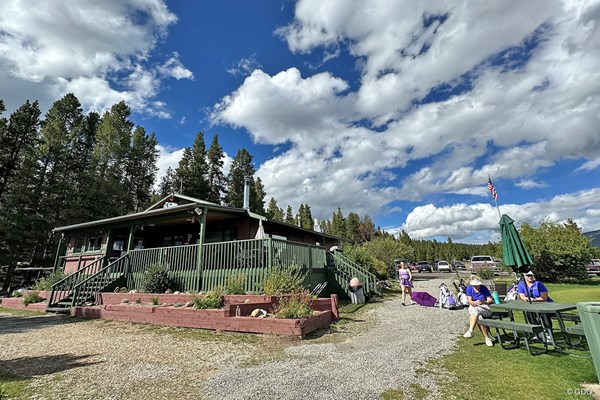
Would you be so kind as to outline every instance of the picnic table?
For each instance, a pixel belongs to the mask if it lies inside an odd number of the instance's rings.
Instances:
[[[498,304],[491,304],[490,307],[491,311],[498,310],[505,310],[509,312],[511,321],[514,321],[512,313],[522,311],[526,322],[528,320],[525,313],[530,313],[537,314],[539,318],[543,314],[549,315],[552,318],[556,319],[558,323],[560,331],[568,347],[573,347],[567,334],[568,333],[565,326],[562,313],[569,311],[576,310],[576,305],[568,303],[546,302],[531,302],[516,300]],[[550,339],[550,343],[555,349],[560,350],[560,346],[557,345],[553,329],[545,329]]]

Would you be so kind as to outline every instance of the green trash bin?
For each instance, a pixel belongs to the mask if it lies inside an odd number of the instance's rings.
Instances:
[[[600,302],[581,302],[576,304],[581,320],[586,338],[593,361],[598,379],[600,381]]]

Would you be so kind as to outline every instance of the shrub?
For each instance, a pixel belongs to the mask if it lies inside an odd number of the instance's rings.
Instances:
[[[23,302],[26,305],[34,303],[38,303],[44,301],[44,299],[40,296],[38,291],[30,291],[32,292],[28,292],[24,297]]]
[[[226,293],[232,295],[241,295],[245,294],[244,288],[246,279],[245,275],[237,275],[235,276],[229,276],[227,280],[226,289]]]
[[[479,278],[482,279],[492,280],[494,277],[494,273],[493,268],[485,263],[482,265],[477,265],[474,269]]]
[[[142,281],[142,286],[144,291],[150,293],[164,293],[167,289],[171,289],[173,283],[169,275],[169,271],[167,267],[160,263],[156,263],[149,266],[146,272],[144,273]]]
[[[150,299],[150,303],[155,306],[158,305],[159,305],[159,297],[153,297]]]
[[[277,295],[285,293],[291,293],[300,291],[304,289],[303,284],[307,273],[303,274],[300,269],[294,266],[290,266],[286,267],[282,266],[274,266],[269,272],[263,283],[263,293],[266,294]]]
[[[300,291],[285,297],[280,298],[275,314],[276,318],[290,319],[305,318],[310,317],[313,311],[310,306],[312,301],[308,291]]]
[[[54,271],[46,277],[44,277],[37,281],[33,288],[35,290],[51,290],[53,285],[67,276],[62,271]]]
[[[212,291],[202,298],[195,298],[193,302],[196,309],[217,309],[222,308],[224,304],[223,293],[223,288],[217,288]]]
[[[22,292],[19,290],[14,290],[11,295],[11,296],[16,298],[21,297],[23,296]]]
[[[121,293],[128,293],[128,291],[129,291],[127,287],[124,287],[120,288],[118,292]]]

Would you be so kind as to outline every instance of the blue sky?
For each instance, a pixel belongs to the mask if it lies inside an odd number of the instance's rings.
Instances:
[[[269,194],[283,207],[309,203],[316,218],[329,218],[336,208],[370,215],[377,225],[394,232],[404,228],[414,238],[478,242],[498,240],[498,215],[486,186],[490,174],[498,191],[501,211],[517,221],[535,224],[546,218],[559,222],[572,218],[586,231],[600,229],[600,1],[527,1],[479,2],[335,1],[331,0],[202,2],[145,0],[115,1],[47,1],[35,3],[7,0],[0,16],[0,96],[8,107],[7,115],[28,99],[39,99],[45,112],[63,94],[73,91],[87,110],[103,111],[122,99],[133,109],[133,120],[159,138],[161,174],[169,165],[176,166],[184,146],[190,146],[197,131],[203,131],[208,144],[216,133],[229,159],[243,146],[254,156],[255,166]]]

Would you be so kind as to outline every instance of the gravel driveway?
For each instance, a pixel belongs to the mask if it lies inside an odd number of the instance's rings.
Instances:
[[[438,398],[437,372],[424,370],[423,363],[429,359],[451,351],[457,338],[464,330],[467,320],[466,311],[453,311],[415,306],[402,307],[400,297],[385,302],[361,315],[359,322],[343,325],[338,332],[303,341],[274,336],[216,333],[94,320],[88,321],[53,315],[20,317],[0,313],[0,369],[30,379],[29,390],[39,399],[155,399],[159,398],[196,399],[377,399],[381,393],[389,389],[401,389],[408,393],[417,385],[428,391],[428,398]],[[437,294],[437,287],[443,280],[433,280],[426,282],[417,282],[417,290]]]

